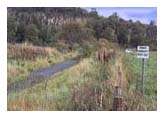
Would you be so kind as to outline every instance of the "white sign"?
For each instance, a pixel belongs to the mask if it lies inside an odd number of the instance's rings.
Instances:
[[[145,59],[149,58],[149,46],[137,46],[137,58]]]

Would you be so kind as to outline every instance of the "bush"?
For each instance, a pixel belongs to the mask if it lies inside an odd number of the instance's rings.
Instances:
[[[27,27],[25,28],[25,32],[24,37],[26,42],[29,42],[34,44],[37,45],[41,43],[39,39],[39,30],[35,24],[31,24],[27,25]]]
[[[67,44],[68,43],[70,44],[74,43],[78,43],[81,44],[85,41],[88,41],[93,40],[93,33],[91,29],[85,27],[78,23],[71,23],[63,25],[62,29],[58,32],[58,37],[56,38],[60,41],[61,40],[65,40]]]

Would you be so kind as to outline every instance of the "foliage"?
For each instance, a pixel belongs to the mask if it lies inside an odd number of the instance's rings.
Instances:
[[[58,32],[60,32],[60,35],[58,36],[59,42],[60,40],[64,40],[67,41],[65,42],[69,44],[76,43],[83,44],[84,41],[89,40],[93,40],[92,31],[91,29],[83,27],[82,25],[75,23],[71,23],[63,25],[62,30]]]
[[[132,20],[127,21],[119,17],[117,13],[113,13],[112,15],[107,18],[98,15],[97,11],[93,8],[91,12],[86,11],[82,8],[64,8],[8,8],[8,42],[14,43],[15,42],[27,42],[31,43],[35,45],[41,45],[46,46],[48,45],[53,46],[61,40],[65,40],[65,42],[70,44],[77,43],[81,44],[88,40],[92,42],[93,38],[99,39],[104,38],[110,41],[117,43],[123,47],[135,47],[138,45],[150,45],[155,51],[157,47],[156,45],[157,35],[157,27],[153,21],[150,22],[150,24],[144,24],[138,21],[133,23]]]

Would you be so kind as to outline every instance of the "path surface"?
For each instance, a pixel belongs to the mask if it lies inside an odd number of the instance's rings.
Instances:
[[[71,60],[65,61],[61,63],[54,65],[50,67],[44,68],[37,70],[33,71],[26,80],[19,81],[11,84],[9,85],[8,85],[7,89],[8,95],[11,91],[12,92],[25,89],[34,86],[34,85],[42,82],[52,75],[53,75],[64,70],[65,69],[69,68],[75,65],[79,62],[79,60],[73,59]]]

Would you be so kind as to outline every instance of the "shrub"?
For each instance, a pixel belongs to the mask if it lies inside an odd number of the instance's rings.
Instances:
[[[62,29],[59,31],[58,30],[58,35],[57,39],[60,41],[61,40],[65,40],[67,44],[68,43],[70,44],[74,43],[77,43],[82,44],[83,42],[93,40],[93,34],[92,29],[87,28],[82,25],[78,23],[71,23],[63,25]]]

